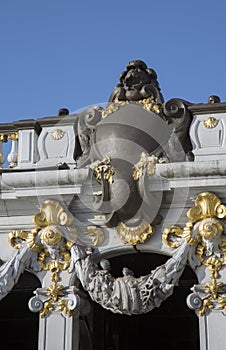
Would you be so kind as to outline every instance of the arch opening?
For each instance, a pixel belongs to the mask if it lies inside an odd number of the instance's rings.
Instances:
[[[186,298],[190,293],[190,289],[197,281],[196,275],[188,265],[180,279],[179,285],[175,287],[173,295],[163,302],[161,306],[146,314],[130,316],[124,315],[118,315],[104,309],[95,303],[92,303],[92,326],[93,350],[122,350],[129,349],[131,350],[146,349],[150,347],[161,349],[175,350],[183,348],[183,350],[199,350],[199,329],[198,318],[194,312],[187,307]],[[164,255],[145,253],[139,253],[119,256],[109,259],[111,266],[111,273],[116,277],[122,276],[122,269],[125,267],[131,269],[136,277],[150,273],[150,271],[163,264],[169,259]]]

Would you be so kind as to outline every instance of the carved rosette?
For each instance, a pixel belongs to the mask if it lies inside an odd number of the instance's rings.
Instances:
[[[163,242],[172,248],[178,248],[184,240],[193,248],[190,255],[190,263],[193,268],[197,268],[199,265],[204,266],[209,270],[210,282],[200,285],[195,285],[192,289],[194,293],[189,296],[187,301],[190,308],[194,309],[198,309],[200,316],[204,315],[210,309],[215,308],[224,309],[226,306],[226,286],[220,279],[220,271],[226,264],[226,237],[224,233],[224,228],[222,220],[226,217],[226,206],[222,204],[219,198],[213,193],[205,192],[198,195],[195,202],[195,206],[188,210],[187,215],[189,220],[183,229],[177,226],[172,226],[164,230],[163,235]]]

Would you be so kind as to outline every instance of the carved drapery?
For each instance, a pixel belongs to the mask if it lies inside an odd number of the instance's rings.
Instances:
[[[39,275],[40,272],[45,271],[51,274],[50,280],[53,284],[35,291],[36,296],[31,300],[29,304],[32,311],[40,311],[41,317],[45,317],[50,312],[56,310],[61,310],[65,315],[70,316],[72,311],[77,307],[82,307],[81,297],[82,293],[76,288],[70,285],[66,286],[60,284],[61,277],[61,273],[69,269],[71,258],[71,248],[78,237],[85,234],[79,233],[75,225],[75,218],[63,205],[56,201],[52,200],[47,200],[41,205],[39,213],[35,215],[33,220],[36,227],[29,232],[19,231],[13,231],[9,233],[9,242],[17,251],[9,261],[3,264],[0,268],[0,297],[1,299],[11,291],[13,287],[17,282],[24,269],[28,269]],[[90,245],[95,245],[103,241],[104,238],[102,229],[95,226],[88,226],[86,234],[90,236]]]
[[[183,229],[177,226],[173,226],[164,230],[163,235],[163,241],[172,248],[178,247],[185,240],[191,248],[188,261],[194,269],[206,267],[209,272],[209,282],[196,285],[191,289],[195,292],[188,297],[188,304],[190,308],[197,309],[201,317],[209,310],[213,308],[224,309],[226,306],[226,286],[222,281],[222,277],[220,273],[225,265],[226,251],[226,237],[224,233],[224,224],[222,220],[226,217],[226,207],[214,193],[204,192],[197,196],[195,204],[187,213],[188,221]]]
[[[35,296],[29,301],[29,306],[32,311],[39,311],[42,318],[57,310],[62,311],[65,317],[71,316],[73,310],[81,309],[84,305],[82,291],[73,285],[75,277],[80,281],[83,287],[90,295],[92,299],[113,312],[129,314],[138,314],[148,312],[154,308],[160,306],[161,302],[170,296],[184,269],[190,247],[185,243],[178,249],[173,258],[169,259],[165,265],[159,267],[146,276],[136,278],[124,268],[122,277],[114,278],[108,270],[108,261],[101,261],[101,268],[94,262],[91,249],[78,244],[79,233],[75,226],[74,216],[60,203],[52,200],[47,200],[41,205],[39,213],[35,215],[34,220],[35,227],[30,232],[14,231],[9,234],[9,243],[17,250],[10,261],[2,265],[0,271],[1,298],[10,292],[25,268],[38,274],[43,271],[50,273],[51,285],[35,290]],[[93,242],[101,242],[103,235],[102,229],[91,225],[87,230]],[[65,286],[61,284],[61,275],[65,270],[68,274],[69,285]],[[143,230],[145,235],[146,226]]]
[[[17,251],[10,260],[2,265],[0,269],[0,290],[2,299],[12,289],[22,272],[26,268],[38,274],[42,271],[47,271],[50,275],[51,285],[36,290],[35,295],[29,303],[31,310],[40,312],[41,318],[56,310],[62,311],[65,316],[71,316],[73,310],[77,310],[85,305],[83,301],[83,292],[78,289],[74,283],[77,278],[93,300],[112,312],[126,314],[140,314],[148,312],[157,307],[172,294],[187,263],[194,269],[205,268],[209,271],[209,281],[203,284],[193,286],[194,293],[188,298],[188,307],[199,308],[200,316],[213,307],[226,308],[226,287],[221,279],[220,272],[225,265],[226,251],[226,238],[224,234],[224,225],[222,221],[226,216],[226,208],[215,194],[204,192],[197,196],[194,207],[187,211],[188,220],[184,228],[173,226],[164,230],[162,238],[164,243],[169,245],[175,251],[172,257],[163,265],[158,267],[145,276],[135,278],[132,272],[125,267],[122,271],[122,277],[115,278],[111,275],[109,262],[105,260],[100,260],[100,266],[94,261],[92,252],[93,248],[79,244],[79,231],[75,226],[74,216],[59,202],[50,200],[43,202],[39,212],[34,218],[35,228],[29,232],[14,231],[9,234],[9,242]],[[99,243],[103,238],[103,233],[100,227],[90,226],[88,232],[93,242],[98,243],[98,235],[100,238]],[[64,271],[68,274],[68,285],[61,285],[61,276]]]
[[[128,315],[146,313],[157,307],[173,293],[174,286],[178,283],[180,277],[186,265],[187,257],[189,251],[189,247],[185,242],[178,250],[175,255],[171,258],[163,265],[150,272],[148,275],[136,278],[128,273],[126,267],[123,270],[124,277],[114,278],[107,269],[100,269],[92,260],[92,255],[77,245],[74,245],[71,250],[72,259],[71,260],[71,271],[75,270],[78,277],[84,289],[88,292],[92,299],[103,307],[115,313],[127,314]]]

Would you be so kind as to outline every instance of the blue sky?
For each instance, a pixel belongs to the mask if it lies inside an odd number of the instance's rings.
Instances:
[[[0,6],[0,45],[1,49],[0,80],[0,123],[16,120],[56,115],[58,108],[67,107],[71,113],[86,106],[105,102],[118,81],[119,74],[124,70],[129,60],[142,59],[157,72],[159,81],[165,100],[175,97],[179,97],[194,103],[205,102],[211,94],[219,95],[222,101],[226,101],[226,23],[225,19],[226,1],[192,0],[188,1],[170,0],[154,1],[150,0],[138,1],[118,0],[111,2],[106,1],[68,0],[13,0],[2,0]]]

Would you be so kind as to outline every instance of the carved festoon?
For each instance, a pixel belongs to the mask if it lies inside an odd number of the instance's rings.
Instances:
[[[116,278],[115,279],[107,269],[100,269],[94,262],[90,251],[86,251],[75,244],[71,250],[72,257],[71,262],[71,271],[75,270],[78,277],[83,287],[89,294],[93,300],[105,308],[115,313],[127,314],[129,315],[146,313],[157,307],[172,294],[174,288],[177,284],[185,266],[189,249],[188,245],[185,243],[176,253],[173,258],[171,258],[162,266],[158,267],[148,275],[136,278],[130,273],[125,272],[129,269],[123,268],[124,276]]]
[[[206,267],[208,272],[208,279],[205,283],[194,285],[192,294],[188,297],[188,304],[190,308],[197,309],[201,316],[205,314],[208,310],[215,308],[224,309],[226,305],[226,286],[222,280],[222,276],[220,273],[225,265],[226,244],[226,237],[224,231],[224,224],[222,220],[226,217],[226,207],[222,204],[220,200],[214,193],[204,192],[197,196],[194,206],[187,212],[188,220],[184,228],[173,226],[164,230],[163,237],[164,242],[173,248],[177,248],[185,240],[191,247],[188,260],[190,264],[194,269],[201,270]]]
[[[110,266],[107,260],[100,261],[100,268],[93,258],[92,249],[79,244],[78,234],[73,216],[63,205],[56,201],[50,200],[45,201],[40,208],[40,212],[34,216],[35,228],[29,232],[19,231],[12,231],[9,235],[9,242],[17,251],[11,260],[2,265],[0,271],[1,298],[10,292],[25,268],[32,270],[37,274],[46,271],[50,274],[51,285],[36,289],[35,296],[28,302],[31,310],[40,312],[41,318],[56,310],[61,310],[65,316],[71,316],[73,310],[81,306],[83,294],[72,282],[78,279],[94,301],[101,304],[105,308],[117,313],[132,314],[140,314],[148,312],[157,307],[172,294],[187,263],[194,269],[207,268],[209,272],[209,281],[193,287],[194,294],[188,298],[188,306],[198,305],[200,316],[217,304],[219,308],[224,308],[226,304],[226,286],[221,280],[220,271],[225,264],[225,242],[224,227],[222,221],[226,215],[226,208],[215,194],[204,192],[197,196],[195,206],[187,211],[188,221],[184,228],[173,226],[164,230],[162,240],[173,249],[177,249],[164,265],[158,267],[145,276],[135,278],[133,274],[127,267],[122,270],[122,277],[115,278],[111,275]],[[134,244],[133,239],[137,243],[141,243],[139,234],[152,235],[152,229],[143,223],[142,231],[138,232],[127,229],[127,238],[122,237],[127,243]],[[64,270],[69,276],[69,284],[65,286],[59,281]],[[90,226],[88,230],[91,235],[102,229]],[[103,236],[102,232],[98,232],[99,236]],[[125,231],[125,226],[120,229]],[[128,241],[130,236],[131,242]]]
[[[39,313],[39,350],[92,350],[97,327],[103,328],[103,343],[94,342],[94,348],[121,348],[120,338],[115,327],[116,318],[107,314],[100,320],[100,311],[94,302],[113,313],[131,315],[145,314],[160,306],[171,296],[178,285],[175,296],[189,288],[186,305],[196,313],[187,310],[189,321],[199,317],[201,350],[214,349],[224,350],[223,333],[226,317],[226,236],[225,231],[226,209],[225,195],[226,153],[226,104],[216,95],[209,96],[208,103],[194,104],[180,98],[173,98],[165,102],[160,87],[160,77],[140,59],[128,62],[107,102],[100,105],[91,106],[72,114],[65,108],[61,108],[55,117],[24,120],[0,125],[0,203],[1,231],[0,300],[13,290],[24,271],[34,274],[40,283],[28,303],[30,310]],[[178,346],[194,344],[183,335]],[[177,311],[172,309],[172,319],[178,320]],[[151,323],[156,321],[155,314],[149,318]],[[105,341],[112,330],[112,339]],[[177,346],[169,342],[169,348]],[[165,261],[158,267],[158,261]],[[129,265],[133,264],[134,272]]]
[[[36,296],[32,298],[29,304],[32,311],[40,311],[41,317],[44,317],[54,310],[61,310],[66,315],[71,316],[72,310],[82,305],[81,297],[82,293],[75,286],[71,285],[65,286],[60,283],[61,279],[61,274],[69,269],[71,262],[71,248],[77,241],[80,234],[82,240],[83,233],[79,233],[76,226],[74,217],[61,202],[53,200],[45,200],[40,207],[40,212],[34,216],[33,221],[35,226],[30,232],[20,231],[13,231],[9,233],[9,242],[13,248],[17,250],[10,260],[0,267],[0,299],[7,295],[18,281],[21,274],[26,268],[39,276],[44,271],[50,274],[51,285],[46,287],[40,288],[35,291]],[[86,234],[90,237],[90,246],[94,246],[103,241],[103,233],[101,229],[95,226],[88,226]]]
[[[29,306],[32,311],[40,312],[40,317],[45,317],[56,309],[63,312],[65,316],[71,316],[73,310],[82,305],[81,297],[83,292],[73,285],[64,286],[60,283],[62,271],[68,271],[70,276],[69,280],[74,281],[73,275],[80,280],[84,289],[89,293],[92,299],[114,312],[130,314],[147,312],[160,305],[162,301],[172,294],[173,289],[183,271],[187,257],[188,249],[185,245],[163,266],[158,268],[147,276],[136,278],[125,272],[122,278],[114,278],[109,271],[99,268],[92,258],[92,251],[82,246],[77,243],[78,232],[75,226],[74,218],[63,205],[56,201],[48,200],[42,203],[39,213],[35,215],[34,220],[35,228],[29,232],[19,231],[12,231],[9,235],[9,241],[13,248],[17,250],[11,260],[1,266],[0,274],[1,292],[1,298],[10,292],[24,270],[26,268],[38,274],[44,271],[50,273],[51,285],[35,290],[35,296],[29,301]],[[91,226],[87,229],[92,236],[99,229]],[[132,292],[133,300],[128,297]],[[148,229],[144,226],[142,232]],[[100,237],[103,232],[98,232]],[[103,267],[108,266],[104,263]]]

